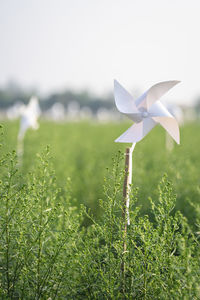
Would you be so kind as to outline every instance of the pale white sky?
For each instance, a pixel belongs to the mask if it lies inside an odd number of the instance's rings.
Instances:
[[[130,90],[139,89],[143,91],[155,83],[164,80],[182,80],[181,84],[177,85],[169,94],[171,101],[176,100],[190,103],[200,92],[200,0],[65,0],[0,0],[0,86],[4,85],[11,78],[16,79],[22,86],[37,86],[43,93],[66,88],[89,89],[97,93],[105,93],[113,88],[114,77]]]

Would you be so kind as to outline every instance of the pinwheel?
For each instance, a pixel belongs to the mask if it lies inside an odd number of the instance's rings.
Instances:
[[[40,114],[40,108],[39,106],[37,97],[32,96],[30,100],[28,105],[23,108],[21,115],[22,115],[21,118],[20,127],[18,137],[18,142],[17,151],[19,164],[23,163],[22,162],[23,151],[24,147],[23,142],[25,134],[28,128],[31,128],[35,130],[39,128],[39,124],[38,124],[37,120]]]
[[[155,126],[155,125],[160,124],[172,137],[179,145],[180,141],[179,130],[178,124],[176,120],[173,116],[159,100],[159,99],[173,87],[181,81],[169,81],[161,82],[153,86],[144,93],[144,94],[134,101],[133,97],[125,90],[119,82],[115,80],[114,83],[114,92],[115,102],[118,110],[132,120],[134,123],[131,127],[115,140],[115,142],[128,143],[133,143],[132,147],[126,149],[125,171],[124,188],[123,194],[124,198],[124,218],[126,219],[127,214],[127,224],[130,224],[129,216],[130,186],[132,182],[132,153],[135,147],[136,143],[143,139]],[[125,226],[125,232],[126,230],[126,224]]]
[[[32,96],[30,100],[28,105],[23,109],[22,114],[20,125],[20,128],[18,137],[19,139],[23,139],[26,131],[27,131],[28,128],[31,128],[35,130],[39,128],[39,124],[38,124],[37,120],[40,114],[40,108],[39,106],[37,97]]]
[[[133,97],[115,80],[114,83],[114,90],[115,102],[118,110],[136,123],[131,127],[118,138],[114,141],[118,142],[131,143],[137,142],[144,138],[153,127],[158,124],[165,128],[175,141],[179,144],[180,142],[179,133],[179,129],[178,124],[176,120],[159,100],[163,95],[169,91],[172,87],[176,85],[180,81],[168,81],[159,83],[153,86],[148,90],[140,97],[134,101]]]
[[[182,109],[180,107],[173,103],[166,103],[166,106],[169,112],[175,117],[178,122],[179,126],[182,126],[184,123],[184,118]],[[174,148],[175,142],[173,138],[169,135],[167,131],[166,131],[165,135],[166,139],[166,147],[167,151],[172,151]]]

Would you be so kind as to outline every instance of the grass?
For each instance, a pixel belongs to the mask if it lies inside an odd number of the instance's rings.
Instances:
[[[0,298],[5,299],[200,299],[199,278],[199,228],[200,224],[198,136],[193,140],[191,133],[196,134],[199,129],[199,124],[189,124],[182,129],[182,146],[176,147],[169,153],[164,149],[165,137],[161,128],[157,128],[143,141],[136,146],[134,156],[133,181],[130,212],[130,226],[128,226],[127,235],[123,235],[122,202],[122,193],[124,173],[124,166],[123,145],[114,144],[113,139],[120,134],[127,125],[107,124],[103,125],[83,123],[67,124],[55,124],[43,122],[38,132],[27,132],[25,143],[25,153],[23,167],[18,167],[16,155],[11,149],[16,149],[17,123],[8,123],[4,125],[3,144],[0,157],[0,190],[1,194],[0,221]],[[122,250],[125,241],[127,246],[127,251]],[[124,262],[125,271],[121,268]],[[168,176],[162,175],[167,172]]]
[[[125,151],[126,144],[114,143],[114,139],[118,136],[130,125],[129,123],[113,124],[103,124],[83,122],[79,123],[69,123],[57,124],[49,122],[41,122],[40,127],[38,131],[28,131],[25,137],[23,168],[19,170],[24,176],[33,169],[37,161],[37,153],[41,153],[46,146],[50,146],[53,167],[59,186],[64,194],[66,187],[67,178],[71,178],[72,199],[76,199],[76,206],[83,204],[92,210],[93,214],[97,217],[101,215],[101,210],[99,206],[98,200],[104,197],[102,187],[107,168],[112,169],[112,157],[118,150]],[[158,126],[149,133],[141,142],[137,144],[133,154],[133,187],[139,187],[138,195],[142,209],[143,214],[149,213],[150,209],[148,198],[149,196],[156,199],[158,195],[157,188],[158,183],[165,172],[173,182],[174,187],[177,194],[176,209],[180,210],[188,219],[190,223],[194,223],[196,212],[188,202],[199,203],[199,193],[200,179],[199,174],[200,164],[199,153],[200,137],[198,133],[200,129],[200,123],[190,123],[181,128],[181,146],[175,145],[171,152],[167,151],[165,145],[165,132],[162,128]],[[9,122],[4,124],[4,132],[5,130],[3,152],[5,153],[17,148],[17,132],[20,125],[16,122]]]

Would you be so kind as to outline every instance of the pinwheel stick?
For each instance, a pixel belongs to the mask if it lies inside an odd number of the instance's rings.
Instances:
[[[123,223],[124,228],[123,229],[124,233],[123,246],[123,254],[125,254],[127,249],[126,241],[127,229],[127,225],[130,225],[129,213],[130,193],[130,186],[132,182],[132,153],[135,147],[136,143],[133,143],[131,147],[126,148],[125,157],[125,174],[123,190],[123,209],[122,213]],[[122,265],[122,270],[123,276],[125,273],[125,263],[123,258]]]
[[[126,224],[126,228],[127,228],[127,224],[130,225],[129,212],[130,194],[130,186],[132,183],[132,153],[135,147],[136,143],[133,143],[131,147],[126,148],[125,159],[125,174],[123,190],[123,214],[124,224]]]
[[[17,151],[18,165],[21,166],[22,166],[23,159],[24,147],[24,141],[23,137],[18,136],[17,147]]]

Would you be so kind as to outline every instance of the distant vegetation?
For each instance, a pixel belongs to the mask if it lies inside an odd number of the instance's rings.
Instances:
[[[51,150],[53,167],[55,168],[56,176],[61,189],[64,191],[67,178],[71,177],[72,195],[77,201],[78,206],[82,203],[91,209],[96,216],[100,215],[98,200],[103,198],[103,191],[102,187],[107,168],[112,168],[112,156],[119,150],[124,151],[126,144],[116,143],[113,141],[130,126],[131,122],[108,123],[102,124],[90,122],[80,122],[56,123],[44,121],[40,121],[40,128],[36,131],[29,129],[25,135],[24,144],[24,159],[21,171],[24,175],[31,172],[37,160],[37,153],[41,153],[44,148],[49,144]],[[156,126],[144,140],[137,144],[133,154],[133,185],[139,187],[139,198],[143,213],[149,212],[149,205],[148,196],[156,197],[156,188],[159,181],[163,174],[167,173],[172,181],[177,195],[176,208],[181,210],[193,225],[195,218],[195,212],[192,207],[188,204],[188,200],[198,203],[199,199],[199,190],[200,180],[199,176],[200,164],[199,153],[200,137],[199,133],[200,127],[200,123],[187,124],[180,128],[181,141],[181,145],[174,145],[173,151],[167,151],[166,146],[166,135],[164,129],[160,126]],[[10,151],[17,148],[17,138],[19,127],[19,121],[4,122],[4,151]]]
[[[56,103],[61,103],[66,109],[70,102],[77,102],[80,108],[80,109],[84,107],[89,107],[93,113],[97,112],[99,108],[113,109],[114,105],[113,96],[109,95],[103,97],[99,97],[92,94],[87,91],[81,91],[79,92],[68,89],[64,90],[66,91],[52,93],[51,95],[45,97],[41,97],[37,91],[33,89],[27,90],[20,88],[15,82],[11,82],[3,88],[0,88],[0,109],[5,110],[18,102],[23,102],[21,103],[27,104],[30,98],[33,94],[39,97],[40,102],[40,106],[43,112],[52,107]]]
[[[40,94],[36,89],[27,89],[20,87],[15,81],[11,81],[6,85],[0,88],[0,118],[3,119],[7,118],[12,119],[16,119],[20,117],[20,108],[25,104],[26,106],[32,96],[37,96],[39,100],[39,103],[42,115],[45,119],[57,121],[67,121],[89,119],[96,119],[100,121],[118,120],[121,118],[114,104],[114,97],[112,93],[108,93],[101,96],[98,96],[86,90],[79,91],[70,89],[69,88],[61,91],[55,92],[45,96]],[[184,121],[188,122],[196,120],[200,117],[200,97],[197,97],[196,100],[192,99],[190,103],[184,103],[176,107],[176,103],[172,104],[168,103],[168,108],[178,121],[180,124]],[[135,91],[137,95],[139,91]]]

